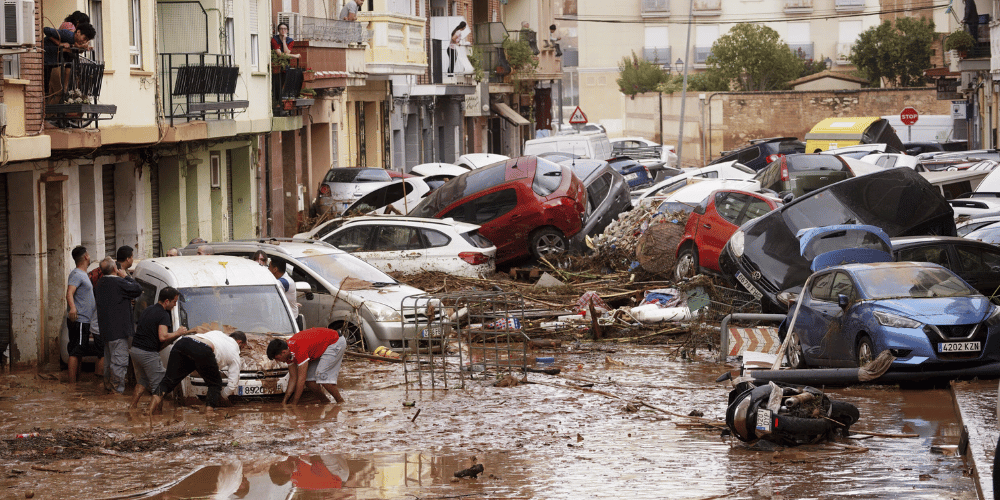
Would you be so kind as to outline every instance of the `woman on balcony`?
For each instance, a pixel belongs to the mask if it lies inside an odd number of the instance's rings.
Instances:
[[[447,50],[449,57],[449,64],[447,72],[449,74],[455,74],[455,63],[457,58],[458,50],[460,43],[467,25],[465,21],[463,21],[452,31],[450,42]]]
[[[273,36],[271,40],[271,48],[275,51],[293,58],[299,58],[299,54],[293,54],[290,50],[293,46],[295,40],[288,36],[289,28],[287,23],[282,22],[277,25],[278,33]]]

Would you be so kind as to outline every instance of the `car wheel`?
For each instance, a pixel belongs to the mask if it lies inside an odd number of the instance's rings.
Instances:
[[[803,351],[796,334],[792,333],[786,349],[786,356],[789,367],[795,369],[807,368],[807,364],[805,363]]]
[[[862,367],[875,359],[873,344],[871,339],[866,335],[862,335],[858,340],[856,352],[856,362],[858,367]]]
[[[679,252],[675,266],[675,277],[678,281],[695,276],[698,272],[698,263],[697,250],[693,245],[689,245]]]
[[[355,351],[366,352],[368,351],[364,333],[360,327],[351,323],[336,323],[330,325],[329,328],[332,329],[337,330],[338,333],[346,338],[348,348]]]
[[[561,232],[552,228],[542,228],[531,235],[529,242],[529,247],[532,254],[535,258],[540,259],[563,253],[568,249],[568,242]]]

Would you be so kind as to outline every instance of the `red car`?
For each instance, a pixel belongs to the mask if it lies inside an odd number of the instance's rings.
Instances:
[[[410,211],[409,216],[444,218],[480,225],[479,232],[497,246],[496,264],[531,256],[536,258],[568,250],[569,239],[582,229],[586,203],[586,190],[570,168],[533,156],[525,156],[477,169],[453,178],[432,192]]]
[[[678,280],[696,275],[703,269],[721,273],[718,262],[720,252],[734,232],[746,221],[759,217],[780,206],[781,202],[762,194],[739,190],[717,190],[712,193],[695,208],[688,218],[684,234],[678,247],[675,275]]]

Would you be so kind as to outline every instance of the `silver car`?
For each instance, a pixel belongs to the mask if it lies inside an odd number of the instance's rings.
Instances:
[[[417,336],[425,336],[423,331],[443,312],[439,306],[431,308],[435,318],[429,318],[424,307],[415,306],[429,302],[408,299],[406,309],[402,309],[404,298],[425,295],[422,290],[398,282],[391,277],[352,255],[323,242],[314,240],[264,239],[260,240],[211,243],[215,254],[251,258],[257,250],[262,250],[271,260],[285,263],[287,272],[295,282],[298,293],[299,312],[304,321],[303,328],[324,327],[334,329],[346,337],[350,346],[369,351],[382,346],[401,352],[418,347]],[[448,332],[434,331],[435,336]],[[184,253],[190,252],[194,247],[187,247]]]
[[[350,206],[364,195],[378,188],[391,184],[393,180],[387,170],[379,168],[346,167],[342,168],[331,168],[324,177],[319,186],[317,196],[313,206],[315,214],[320,215],[328,213],[332,216],[340,215]]]
[[[571,168],[575,176],[579,178],[587,191],[586,219],[582,229],[571,239],[570,248],[580,250],[585,249],[585,237],[589,235],[593,236],[601,233],[621,213],[632,209],[629,187],[622,174],[614,170],[607,161],[587,159],[569,159],[559,163]]]

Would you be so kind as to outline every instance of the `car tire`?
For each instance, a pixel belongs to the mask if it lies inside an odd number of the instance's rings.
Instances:
[[[871,338],[867,335],[863,334],[858,338],[855,354],[856,352],[856,363],[859,368],[875,359],[873,344]]]
[[[368,352],[368,346],[362,329],[358,326],[351,323],[345,323],[341,322],[332,324],[328,328],[333,329],[346,338],[347,347],[353,351]]]
[[[789,367],[793,369],[803,369],[807,367],[801,345],[796,334],[792,333],[786,349],[786,357]]]
[[[677,260],[675,264],[675,279],[679,281],[692,277],[698,274],[699,265],[697,251],[695,245],[689,245],[678,253]]]
[[[568,250],[568,242],[561,232],[553,228],[541,228],[534,232],[529,239],[529,249],[532,255],[537,259],[547,258],[551,256],[563,253]]]

